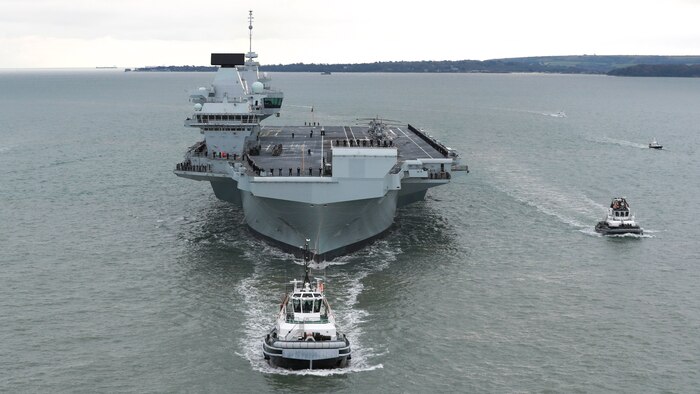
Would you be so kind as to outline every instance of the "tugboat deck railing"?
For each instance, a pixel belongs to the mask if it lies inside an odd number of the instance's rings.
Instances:
[[[330,322],[329,318],[326,316],[327,317],[322,317],[316,320],[296,320],[288,315],[287,314],[285,321],[286,323],[293,324],[326,324]]]

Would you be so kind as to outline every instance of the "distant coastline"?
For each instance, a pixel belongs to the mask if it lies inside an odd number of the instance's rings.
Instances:
[[[675,77],[696,78],[700,77],[700,65],[696,64],[690,65],[685,64],[675,65],[653,65],[641,64],[622,68],[616,69],[609,72],[608,75],[618,76],[639,77]]]
[[[183,66],[154,66],[134,68],[126,68],[124,72],[214,72],[219,68],[216,66],[203,66],[185,65]]]
[[[512,58],[485,60],[435,61],[398,61],[350,64],[309,64],[303,63],[268,65],[260,66],[261,71],[290,72],[337,73],[348,72],[421,73],[547,73],[570,74],[600,74],[618,76],[659,76],[682,77],[700,77],[700,56],[631,56],[625,55],[613,56],[577,55],[575,56],[557,56]],[[217,66],[157,66],[128,69],[124,70],[128,72],[213,72],[217,70]]]

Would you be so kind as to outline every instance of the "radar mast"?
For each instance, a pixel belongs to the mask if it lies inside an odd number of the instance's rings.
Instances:
[[[252,15],[253,11],[251,10],[249,10],[249,18],[248,16],[249,22],[249,52],[252,52],[252,33],[253,25],[252,27],[253,17]]]
[[[248,18],[249,24],[248,29],[249,27],[249,51],[246,55],[246,58],[247,56],[249,62],[253,62],[253,61],[257,56],[257,54],[252,51],[252,32],[253,26],[252,24],[254,19],[252,10],[249,10],[249,14]]]

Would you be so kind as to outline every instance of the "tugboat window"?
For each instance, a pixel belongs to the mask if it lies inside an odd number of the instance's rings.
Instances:
[[[320,313],[321,304],[321,300],[320,299],[316,299],[314,302],[314,313]]]
[[[293,300],[294,312],[299,313],[301,313],[301,303],[299,299],[295,299]]]
[[[305,300],[303,303],[303,313],[311,313],[312,311],[313,301],[311,300]]]

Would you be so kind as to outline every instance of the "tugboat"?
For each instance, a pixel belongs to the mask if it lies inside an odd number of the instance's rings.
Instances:
[[[643,234],[643,230],[636,222],[634,216],[630,214],[629,205],[624,197],[613,198],[609,210],[604,220],[597,223],[595,227],[595,231],[604,235],[636,234],[641,235]]]
[[[305,275],[303,281],[295,280],[291,281],[291,290],[285,296],[281,304],[275,325],[265,337],[262,345],[264,357],[270,365],[290,369],[325,369],[345,367],[351,358],[351,350],[349,341],[346,336],[336,329],[335,318],[324,294],[324,286],[320,278],[316,278],[313,284],[309,277],[309,262],[312,256],[309,247],[309,239],[303,248]]]
[[[654,138],[648,145],[650,149],[655,149],[659,150],[663,148],[663,145],[657,143],[656,139]]]

